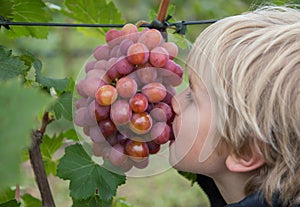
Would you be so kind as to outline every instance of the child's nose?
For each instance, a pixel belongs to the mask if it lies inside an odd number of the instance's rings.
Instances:
[[[178,100],[178,95],[177,95],[173,97],[171,101],[172,106],[173,110],[175,113],[176,114],[178,115],[180,111],[180,108]]]
[[[187,105],[186,100],[185,101],[186,94],[188,91],[188,89],[185,89],[185,90],[175,95],[172,99],[172,106],[175,113],[176,114],[178,115],[179,114],[184,110]]]

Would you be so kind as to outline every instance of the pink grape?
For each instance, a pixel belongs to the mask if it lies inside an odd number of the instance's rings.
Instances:
[[[118,144],[119,142],[121,145],[125,145],[128,140],[128,137],[122,133],[118,132],[117,135]]]
[[[114,81],[116,79],[122,76],[121,75],[119,72],[118,72],[116,67],[115,66],[116,63],[118,58],[112,57],[114,58],[110,58],[107,64],[107,74],[110,79]]]
[[[153,109],[152,109],[150,113],[151,117],[157,121],[163,122],[167,122],[171,120],[173,118],[174,114],[172,108],[167,104],[163,102],[158,102],[160,103],[155,104]]]
[[[125,146],[125,151],[128,156],[130,156],[131,159],[136,162],[140,162],[146,159],[149,155],[149,150],[147,145],[145,142],[134,140],[128,140],[128,141]]]
[[[153,122],[151,117],[148,113],[144,112],[140,113],[133,113],[129,124],[130,128],[134,133],[139,134],[145,134],[150,131],[150,130],[152,126],[152,122]]]
[[[110,152],[110,154],[109,159],[112,164],[118,166],[120,166],[124,164],[128,157],[127,156],[125,153],[125,149],[124,146],[120,145],[121,144],[117,144],[113,146]]]
[[[164,122],[158,122],[154,124],[151,130],[150,134],[153,141],[158,144],[164,144],[169,141],[170,136],[170,132],[171,130],[168,124]]]
[[[99,143],[100,142],[104,142],[105,140],[105,138],[100,130],[99,126],[97,125],[95,126],[93,126],[89,128],[89,135],[93,142]]]
[[[149,141],[148,143],[147,141],[147,144],[149,151],[150,154],[154,154],[158,153],[158,152],[160,149],[160,144],[158,144],[153,141]]]
[[[169,58],[173,60],[178,54],[178,49],[177,45],[173,42],[166,42],[161,45],[161,46],[167,50],[169,54]]]
[[[95,116],[97,121],[99,121],[109,118],[110,114],[110,110],[111,106],[102,106],[95,101],[94,106],[95,104],[95,112],[94,110]]]
[[[110,116],[115,125],[118,126],[123,125],[129,123],[130,120],[132,115],[132,110],[131,110],[128,102],[124,100],[117,100],[116,102],[112,104],[110,112]]]
[[[155,103],[159,102],[165,98],[166,94],[167,94],[166,89],[163,84],[155,82],[153,82],[146,85],[142,88],[142,92],[147,98],[151,103]]]
[[[128,48],[133,44],[135,43],[131,40],[129,39],[124,39],[120,44],[120,50],[123,55],[127,55]]]
[[[112,134],[114,135],[111,135],[107,137],[106,138],[107,144],[108,142],[110,146],[113,146],[117,144],[118,142],[116,135],[117,134]]]
[[[88,105],[87,99],[88,100],[87,98],[81,98],[77,100],[76,103],[76,109],[78,109],[82,107],[87,107]]]
[[[158,46],[163,42],[163,38],[161,34],[158,30],[154,29],[149,29],[151,30],[146,31],[139,37],[138,42],[141,43],[142,43],[147,46],[148,49],[150,50]]]
[[[96,93],[99,87],[100,81],[100,79],[96,77],[92,77],[90,78],[86,77],[86,79],[84,81],[83,88],[82,88],[85,94],[86,94],[90,97],[95,97],[95,93]]]
[[[88,73],[88,71],[93,70],[95,65],[97,61],[92,61],[88,62],[85,66],[85,72]]]
[[[117,45],[111,49],[110,53],[110,57],[117,57],[117,58],[121,56],[120,46],[118,45]]]
[[[120,31],[115,29],[113,29],[109,30],[106,34],[106,39],[107,45],[111,48],[112,48],[118,44],[119,44],[121,40],[120,36],[121,38],[121,33]]]
[[[148,157],[147,157],[141,161],[138,161],[134,159],[132,159],[133,161],[133,166],[139,169],[143,169],[147,167],[149,164],[149,154]]]
[[[82,80],[79,80],[76,85],[76,90],[78,94],[82,97],[88,97],[88,96],[83,89],[84,87],[85,82],[83,78]]]
[[[135,42],[137,41],[138,35],[138,28],[133,24],[129,24],[131,23],[124,25],[121,30],[121,34],[123,38],[129,39],[134,41]]]
[[[130,62],[135,65],[139,65],[143,64],[147,62],[149,58],[149,50],[144,44],[140,43],[137,43],[133,44],[128,48],[127,55],[129,62]]]
[[[116,88],[113,86],[109,85],[105,85],[101,87],[97,90],[95,97],[98,104],[102,106],[108,106],[112,104],[117,98],[118,94]]]
[[[102,133],[105,138],[109,138],[108,137],[117,133],[117,129],[115,125],[112,120],[108,118],[108,119],[103,120],[99,122],[99,126]]]
[[[130,106],[133,111],[138,113],[145,112],[148,107],[148,100],[146,96],[140,93],[138,93],[134,95],[129,101]]]
[[[95,47],[94,53],[94,57],[98,60],[108,60],[110,56],[109,57],[110,51],[108,47],[109,46],[103,45],[101,45],[99,46],[96,48]]]
[[[137,75],[139,79],[143,84],[147,84],[153,82],[157,79],[158,75],[157,68],[151,67],[144,67],[146,68],[141,68],[136,71]]]
[[[87,126],[86,119],[85,121],[85,116],[87,109],[87,107],[82,107],[80,108],[76,111],[74,119],[74,123],[78,126],[82,127]]]
[[[96,62],[95,62],[93,70],[94,69],[101,70],[105,71],[107,67],[107,60],[100,60]]]
[[[134,66],[133,65],[129,63],[128,59],[124,56],[121,56],[116,62],[114,65],[114,66],[119,74],[124,75],[126,75],[132,72],[134,68]]]
[[[128,77],[124,77],[120,79],[119,79],[116,85],[116,88],[119,95],[124,98],[129,98],[133,96],[137,91],[137,84],[135,80],[127,76]]]
[[[107,144],[109,143],[103,142],[100,143],[94,142],[92,143],[93,153],[96,156],[101,156],[105,159],[107,159],[109,156],[111,148],[112,147]]]
[[[164,48],[159,46],[154,48],[150,51],[150,62],[153,66],[158,67],[164,67],[169,59],[169,55],[168,51]]]

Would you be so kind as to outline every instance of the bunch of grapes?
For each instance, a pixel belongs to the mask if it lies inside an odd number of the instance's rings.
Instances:
[[[78,94],[82,97],[76,101],[76,111],[74,121],[76,125],[83,128],[83,132],[93,141],[94,156],[101,156],[104,160],[108,160],[114,165],[120,167],[125,171],[129,170],[134,166],[141,169],[148,165],[150,154],[155,154],[159,152],[161,145],[165,144],[174,138],[172,127],[172,122],[174,118],[174,113],[171,104],[171,100],[175,93],[175,87],[182,83],[183,71],[181,66],[173,61],[178,53],[178,49],[175,43],[169,42],[164,42],[162,35],[158,30],[147,28],[139,32],[137,27],[132,24],[126,24],[121,30],[111,29],[106,34],[106,44],[98,46],[93,53],[94,59],[88,62],[85,66],[85,77],[77,82],[76,86]]]

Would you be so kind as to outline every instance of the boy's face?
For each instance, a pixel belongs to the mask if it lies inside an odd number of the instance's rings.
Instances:
[[[189,79],[190,83],[189,87],[179,94],[173,99],[173,108],[176,114],[173,125],[175,137],[175,141],[170,148],[170,161],[173,166],[179,170],[188,171],[196,173],[209,174],[214,172],[211,171],[216,171],[218,167],[222,166],[221,162],[224,164],[225,157],[220,157],[216,152],[215,148],[217,144],[215,140],[219,140],[215,136],[214,116],[212,104],[208,91],[204,84],[195,72],[189,69]]]

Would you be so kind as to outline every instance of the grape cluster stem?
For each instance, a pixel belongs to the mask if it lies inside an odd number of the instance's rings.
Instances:
[[[32,143],[30,148],[29,149],[29,154],[30,160],[38,187],[41,195],[42,201],[42,207],[55,207],[55,205],[51,190],[49,184],[44,166],[40,149],[40,145],[42,142],[43,136],[46,130],[46,128],[54,119],[50,117],[48,112],[45,112],[43,116],[41,127],[39,130],[36,130],[32,132]]]

